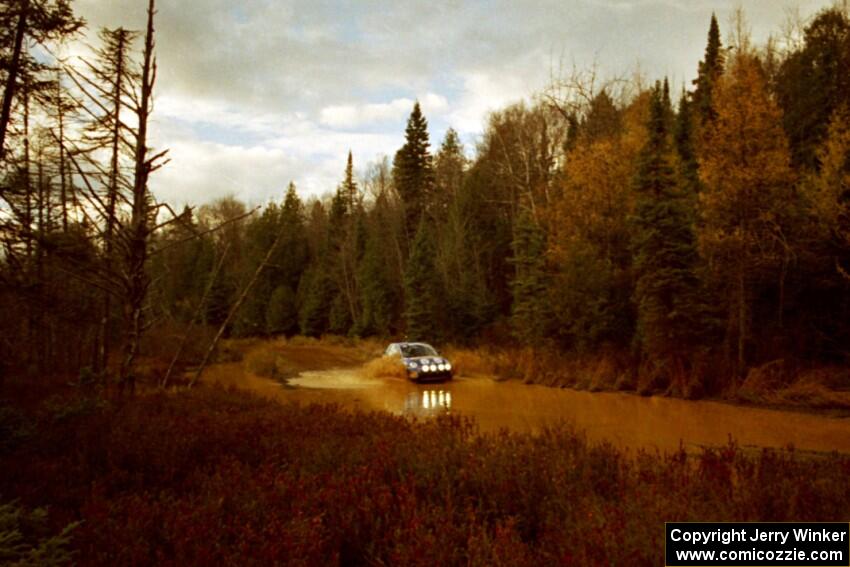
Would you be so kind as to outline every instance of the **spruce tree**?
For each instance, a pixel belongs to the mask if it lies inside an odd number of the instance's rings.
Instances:
[[[430,143],[427,128],[427,122],[421,111],[419,103],[417,101],[408,120],[405,134],[406,140],[404,145],[396,154],[393,165],[393,176],[396,190],[402,201],[405,213],[405,230],[409,242],[413,240],[421,216],[428,211],[433,190],[434,178],[432,159],[429,150]]]
[[[272,292],[266,312],[266,331],[270,334],[278,334],[293,335],[298,329],[298,316],[296,298],[295,292],[287,285],[280,285]]]
[[[515,233],[513,241],[513,253],[512,262],[515,266],[516,274],[511,286],[513,295],[512,312],[512,323],[515,336],[525,344],[538,344],[546,335],[549,317],[546,268],[545,264],[546,236],[544,231],[533,217],[528,207],[523,207],[516,222]]]
[[[274,264],[280,270],[278,284],[286,285],[293,290],[297,288],[299,281],[308,261],[308,247],[305,232],[304,206],[297,193],[294,183],[290,182],[280,212],[279,227],[283,234],[281,243],[276,254]]]
[[[683,91],[680,99],[675,123],[674,136],[675,148],[678,159],[678,171],[680,180],[686,192],[695,196],[699,189],[698,163],[694,143],[692,110],[692,104],[688,99],[687,93]]]
[[[439,308],[439,300],[440,295],[438,275],[435,268],[434,261],[436,247],[430,224],[423,218],[419,225],[412,247],[405,274],[405,315],[407,340],[438,341],[442,336],[440,322],[443,316]]]
[[[360,292],[361,314],[355,330],[356,334],[363,335],[375,334],[381,336],[387,336],[390,332],[393,315],[393,307],[397,301],[388,271],[389,266],[386,257],[386,248],[379,230],[382,227],[376,227],[366,238],[365,249],[361,262],[358,268],[358,275],[360,283]]]
[[[318,258],[305,272],[300,284],[298,294],[300,306],[299,311],[299,324],[301,333],[306,336],[320,336],[329,329],[329,317],[336,287],[322,263],[325,255]]]
[[[648,128],[648,139],[640,155],[635,185],[638,201],[636,209],[634,263],[637,278],[634,299],[638,312],[638,337],[644,354],[658,366],[667,366],[668,375],[677,371],[691,344],[691,335],[696,325],[696,280],[693,270],[696,259],[695,241],[688,206],[691,201],[684,198],[677,185],[672,162],[672,153],[666,117],[671,108],[659,83],[652,92]]]
[[[698,76],[694,81],[696,87],[693,96],[695,111],[701,124],[715,120],[716,114],[714,109],[713,96],[714,87],[719,76],[723,73],[724,65],[724,58],[716,16],[712,14],[704,60],[699,63]]]
[[[345,171],[344,180],[340,189],[341,198],[345,206],[346,212],[351,215],[354,212],[359,196],[357,183],[354,178],[353,167],[353,159],[352,152],[349,150],[346,168]]]
[[[451,202],[462,186],[464,173],[467,161],[457,132],[449,127],[435,159],[435,191],[433,209],[437,215],[445,215]]]

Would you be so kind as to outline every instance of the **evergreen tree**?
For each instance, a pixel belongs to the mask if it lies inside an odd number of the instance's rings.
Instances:
[[[698,163],[694,143],[692,110],[692,104],[688,99],[687,93],[683,91],[680,99],[675,123],[674,138],[676,154],[678,158],[678,171],[680,180],[686,193],[696,196],[699,188]]]
[[[582,124],[582,132],[587,142],[594,142],[615,136],[621,132],[622,126],[622,118],[613,100],[604,88],[601,92],[592,99],[586,116]]]
[[[47,48],[49,43],[71,37],[83,27],[85,21],[74,16],[70,0],[1,0],[0,5],[0,21],[3,31],[0,35],[0,58],[3,62],[2,68],[5,73],[5,80],[3,98],[0,107],[0,158],[5,158],[7,146],[7,132],[12,116],[13,102],[19,95],[22,79],[34,84],[33,78],[39,73],[51,68],[28,53],[31,43]]]
[[[334,284],[325,267],[317,263],[311,265],[305,272],[300,284],[298,295],[300,299],[299,324],[301,335],[318,337],[329,329],[329,317],[336,290]]]
[[[273,262],[279,271],[277,283],[287,286],[291,289],[297,289],[299,281],[308,261],[308,247],[305,232],[304,206],[298,195],[294,183],[290,182],[280,212],[280,229],[283,234]]]
[[[351,215],[354,211],[359,199],[359,192],[357,184],[354,178],[353,165],[353,159],[352,152],[349,151],[343,182],[340,188],[341,199],[345,206],[346,213]]]
[[[701,124],[714,120],[716,116],[713,99],[714,86],[718,78],[723,72],[725,58],[722,49],[719,27],[717,21],[716,16],[712,14],[704,60],[699,63],[698,75],[694,82],[696,87],[693,96],[695,112]]]
[[[408,239],[408,243],[412,241],[421,217],[429,210],[434,184],[434,174],[432,160],[429,150],[430,143],[427,128],[427,122],[421,111],[419,103],[416,102],[407,124],[405,135],[406,140],[404,145],[396,154],[393,165],[393,175],[395,186],[405,211],[405,229]]]
[[[287,285],[280,285],[272,292],[266,312],[266,331],[270,334],[278,334],[293,335],[299,329],[296,296],[294,291]]]
[[[805,29],[805,44],[798,50],[793,52],[782,62],[776,84],[776,89],[783,112],[783,125],[791,145],[793,164],[815,170],[818,166],[817,153],[826,137],[831,115],[842,106],[850,107],[850,18],[838,6],[819,13]]]
[[[457,132],[449,127],[435,159],[435,191],[433,209],[437,216],[445,215],[450,203],[457,194],[462,184],[467,161]]]
[[[406,334],[408,340],[437,341],[442,337],[441,321],[443,317],[439,303],[440,292],[438,278],[434,263],[434,259],[436,248],[430,224],[423,218],[419,225],[412,247],[405,275],[405,308]]]
[[[678,188],[674,171],[667,116],[672,110],[668,97],[659,83],[652,92],[648,127],[648,139],[640,155],[635,183],[638,199],[635,220],[634,263],[637,280],[634,298],[638,311],[638,336],[643,351],[649,359],[668,373],[668,377],[681,377],[682,365],[693,345],[692,336],[697,325],[697,281],[693,271],[696,260],[696,247],[688,205],[694,201],[686,199]]]
[[[396,301],[387,269],[386,249],[383,245],[383,240],[378,230],[374,229],[367,237],[364,254],[358,270],[361,296],[361,315],[356,328],[356,334],[361,335],[375,334],[381,336],[387,336],[390,332],[393,316],[393,307]]]
[[[545,232],[535,220],[528,207],[523,207],[516,222],[512,259],[516,272],[511,286],[513,295],[512,312],[512,323],[515,336],[525,344],[537,345],[545,338],[549,320],[549,303],[545,255],[547,246]]]
[[[241,336],[255,336],[264,334],[266,330],[266,314],[270,299],[279,278],[279,268],[274,264],[264,268],[255,282],[235,318],[234,324],[234,334]],[[253,275],[280,233],[280,209],[274,202],[266,206],[261,215],[248,224],[246,232],[246,270],[242,277],[245,281]],[[276,250],[281,250],[279,245]]]

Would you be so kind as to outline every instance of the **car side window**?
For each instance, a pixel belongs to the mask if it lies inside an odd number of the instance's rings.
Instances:
[[[398,344],[391,344],[387,349],[385,353],[386,356],[395,356],[399,354]]]

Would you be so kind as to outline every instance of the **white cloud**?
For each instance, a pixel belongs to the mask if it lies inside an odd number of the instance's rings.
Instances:
[[[355,104],[333,105],[323,108],[320,112],[320,122],[325,125],[336,128],[352,128],[390,122],[399,122],[409,115],[414,104],[414,100],[407,98],[397,98],[388,103]],[[418,99],[424,113],[429,114],[441,113],[449,106],[446,97],[433,93],[427,93]]]
[[[485,72],[473,72],[465,76],[463,93],[455,104],[448,118],[451,124],[461,133],[469,134],[481,131],[488,114],[505,106],[528,98],[536,88],[540,88],[543,84],[530,84],[530,82],[517,76],[505,75],[498,76]]]
[[[441,130],[451,124],[468,140],[483,130],[487,113],[529,96],[546,85],[553,63],[561,55],[582,65],[598,60],[602,74],[625,73],[639,59],[650,80],[665,74],[684,84],[693,78],[703,51],[710,13],[715,10],[725,33],[726,16],[741,3],[752,21],[757,43],[783,22],[783,5],[799,3],[803,14],[811,14],[832,0],[539,0],[518,3],[505,0],[438,0],[425,4],[411,0],[347,2],[317,2],[313,0],[157,0],[157,34],[159,73],[153,135],[157,148],[171,147],[172,163],[156,174],[152,184],[162,198],[199,203],[231,192],[255,203],[279,194],[292,178],[307,195],[333,190],[341,178],[349,148],[360,166],[382,154],[391,156],[402,143],[405,121],[417,96],[430,123],[434,145]],[[76,0],[74,6],[95,31],[101,26],[143,29],[146,3],[142,0]],[[86,50],[72,45],[67,54],[78,55]],[[93,30],[87,40],[97,43]]]

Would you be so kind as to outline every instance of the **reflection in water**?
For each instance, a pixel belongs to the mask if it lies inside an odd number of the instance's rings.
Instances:
[[[452,396],[451,391],[442,390],[422,390],[421,393],[417,390],[409,392],[405,401],[405,413],[427,413],[437,411],[447,411],[451,409],[452,403]]]
[[[731,436],[742,446],[783,447],[791,445],[801,450],[850,452],[850,419],[839,419],[814,414],[789,412],[724,404],[710,401],[694,401],[616,393],[594,393],[526,385],[516,381],[498,382],[482,378],[458,378],[438,385],[420,386],[403,379],[379,379],[364,377],[356,368],[306,372],[288,382],[293,388],[283,389],[275,382],[239,372],[236,364],[212,365],[207,376],[207,380],[238,380],[239,385],[283,400],[307,403],[338,403],[345,407],[427,417],[447,412],[474,417],[481,431],[496,431],[505,428],[515,431],[539,431],[544,427],[564,422],[585,432],[591,441],[608,441],[619,447],[659,449],[665,451],[676,451],[682,444],[688,449],[726,444]]]

